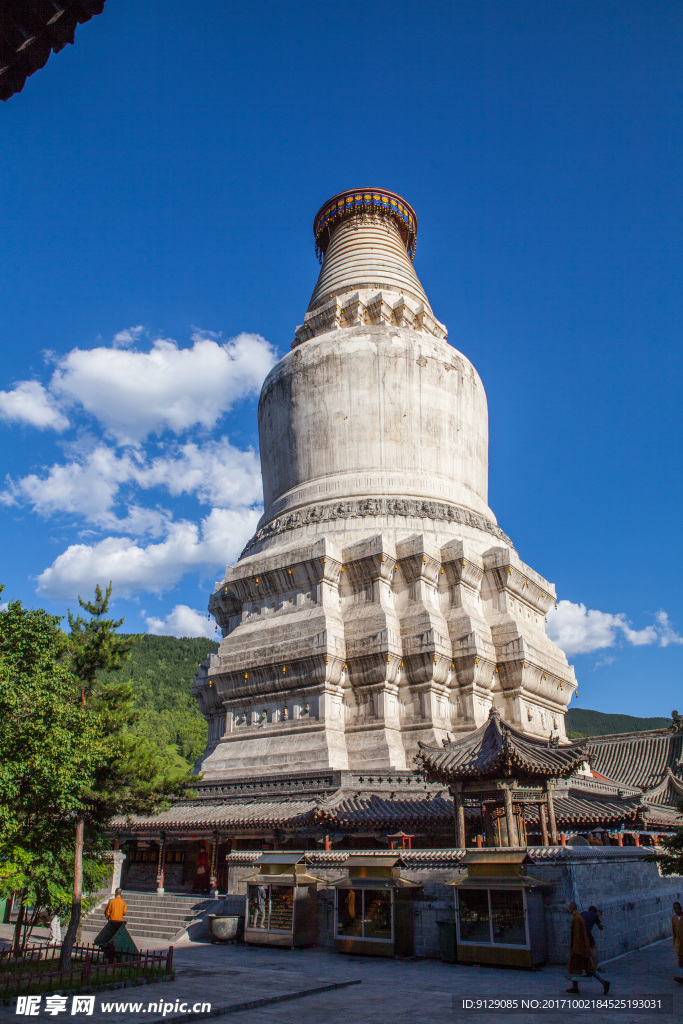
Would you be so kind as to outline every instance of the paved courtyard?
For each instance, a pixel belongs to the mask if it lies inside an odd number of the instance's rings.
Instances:
[[[553,966],[534,972],[451,965],[431,960],[388,960],[342,955],[324,949],[292,950],[185,943],[175,948],[176,979],[169,983],[97,993],[94,1015],[71,1014],[71,999],[65,1013],[48,1017],[42,1005],[38,1020],[106,1021],[116,1020],[126,1024],[154,1024],[156,1020],[176,1021],[198,1019],[191,1011],[196,1004],[211,1003],[211,1019],[258,1024],[323,1024],[439,1024],[467,1022],[524,1024],[588,1019],[595,1024],[648,1024],[659,1021],[669,1024],[683,1020],[683,986],[674,984],[675,963],[670,939],[621,957],[604,967],[612,983],[610,998],[621,999],[650,995],[669,1000],[670,1012],[595,1009],[581,1014],[574,1009],[521,1012],[462,1009],[462,999],[553,999],[565,997],[567,982],[561,967]],[[603,991],[597,982],[584,981],[581,996],[599,998]],[[19,1020],[13,1004],[0,1012],[2,1022]],[[136,1011],[122,1004],[140,1003]],[[187,1003],[187,1013],[180,1013],[182,1003]],[[104,1011],[103,1004],[115,1004]]]

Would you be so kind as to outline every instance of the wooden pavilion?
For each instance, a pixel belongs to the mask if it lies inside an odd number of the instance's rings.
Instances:
[[[569,778],[587,762],[589,757],[586,740],[562,745],[551,739],[544,741],[525,734],[503,722],[497,709],[492,707],[486,724],[461,739],[435,749],[420,742],[420,752],[416,760],[428,781],[446,785],[454,799],[457,846],[466,847],[466,809],[475,808],[480,812],[487,846],[522,846],[527,844],[526,823],[530,811],[535,810],[540,820],[542,845],[559,843],[553,793],[557,780]]]

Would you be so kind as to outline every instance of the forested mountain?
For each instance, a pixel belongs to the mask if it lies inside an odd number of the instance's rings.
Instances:
[[[568,737],[596,736],[616,733],[637,732],[646,730],[664,728],[671,724],[671,718],[658,717],[644,718],[633,717],[625,714],[611,714],[575,707],[568,710],[565,719]]]
[[[203,638],[177,638],[170,636],[144,635],[134,647],[129,661],[125,663],[119,677],[133,680],[140,717],[131,730],[154,742],[161,750],[174,754],[177,758],[193,764],[205,748],[207,737],[207,723],[199,711],[191,694],[193,679],[199,665],[216,645],[215,641]]]

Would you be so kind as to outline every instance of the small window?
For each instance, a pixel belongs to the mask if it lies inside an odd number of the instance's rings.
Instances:
[[[459,919],[460,941],[464,942],[490,943],[490,930],[488,890],[480,889],[460,890],[458,899],[459,909]]]
[[[363,889],[346,889],[338,890],[337,935],[348,936],[362,936],[363,926]]]
[[[458,895],[458,921],[459,941],[464,944],[468,943],[488,945],[513,946],[528,946],[525,911],[525,904],[523,892],[516,890],[488,889],[461,889]]]
[[[369,940],[391,942],[393,938],[393,923],[392,916],[393,910],[392,891],[383,889],[349,888],[337,890],[337,936],[361,938]]]
[[[392,935],[391,908],[391,892],[384,890],[365,890],[363,923],[364,927],[364,938],[370,938],[391,941]]]
[[[291,931],[293,924],[293,886],[288,886],[274,885],[270,887],[271,904],[270,921],[270,929]]]
[[[516,945],[526,946],[526,932],[522,891],[491,890],[491,920],[493,940],[493,944]]]

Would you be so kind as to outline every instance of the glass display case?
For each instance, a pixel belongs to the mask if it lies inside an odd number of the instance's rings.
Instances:
[[[390,956],[398,954],[409,955],[413,952],[413,922],[412,901],[415,890],[421,888],[418,884],[400,876],[402,863],[397,855],[349,856],[344,866],[348,871],[348,876],[335,882],[335,948],[343,952]]]
[[[547,960],[542,893],[544,888],[552,888],[550,883],[526,873],[526,865],[531,862],[526,851],[507,848],[502,850],[469,851],[463,861],[468,873],[445,884],[455,886],[455,906],[458,961],[530,968],[541,965]]]
[[[316,935],[316,896],[318,879],[308,873],[305,854],[298,852],[282,853],[265,853],[257,860],[258,874],[247,879],[246,917],[244,939],[247,944],[272,945],[294,947],[314,944]]]

